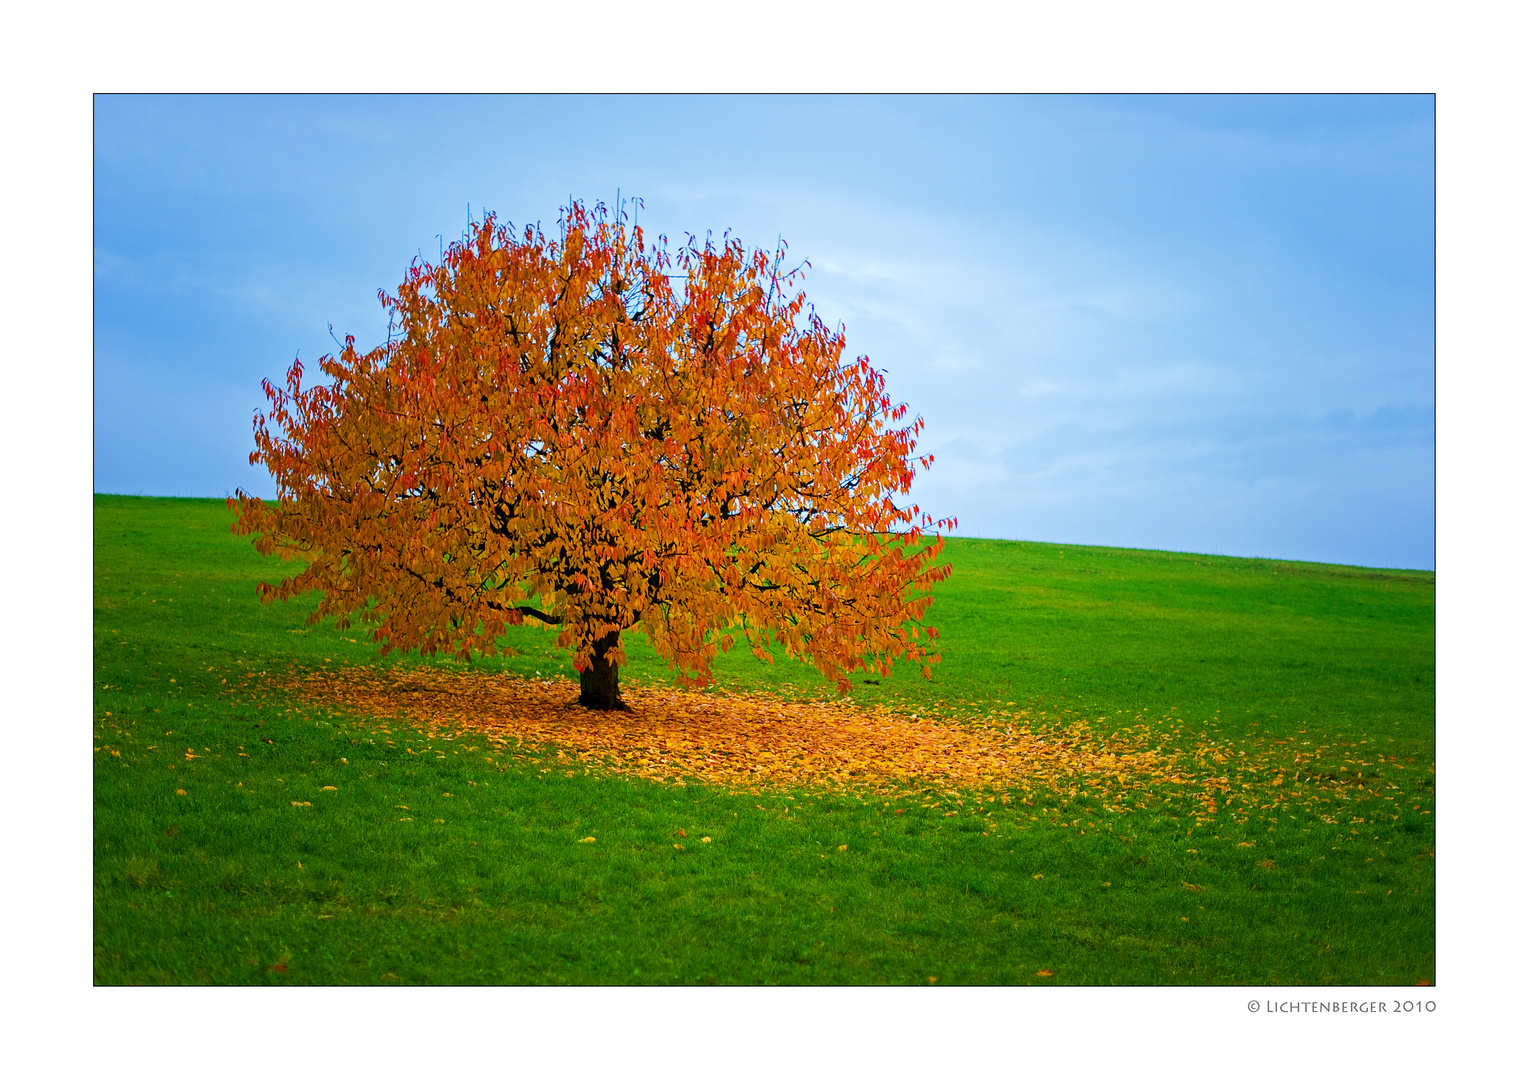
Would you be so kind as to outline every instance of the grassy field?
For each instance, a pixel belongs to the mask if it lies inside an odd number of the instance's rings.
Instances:
[[[930,611],[945,654],[931,683],[908,671],[857,683],[852,706],[938,714],[955,724],[1016,723],[1103,740],[1126,735],[1232,776],[1215,810],[1170,782],[1129,810],[1089,778],[1050,791],[911,793],[901,799],[656,782],[585,763],[556,746],[499,747],[305,701],[285,688],[291,675],[351,668],[461,670],[457,660],[379,659],[361,632],[303,624],[310,606],[258,604],[254,584],[282,573],[231,533],[223,501],[95,496],[95,979],[97,983],[330,984],[459,983],[606,984],[1415,984],[1434,980],[1434,574],[1033,543],[951,540],[952,575]],[[826,696],[817,674],[794,664],[761,665],[744,650],[718,662],[722,689],[768,690],[789,701]],[[532,678],[572,674],[548,632],[525,627],[513,639],[521,655],[473,665]],[[667,684],[667,668],[637,639],[622,684]]]

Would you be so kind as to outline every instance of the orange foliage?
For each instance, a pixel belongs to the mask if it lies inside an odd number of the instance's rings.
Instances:
[[[274,503],[239,492],[236,533],[255,533],[257,550],[308,560],[301,572],[260,592],[267,600],[323,592],[314,616],[368,621],[382,648],[493,654],[505,629],[529,617],[555,624],[579,672],[601,667],[625,663],[619,632],[637,626],[689,684],[706,685],[715,654],[741,638],[765,661],[772,640],[847,691],[851,672],[905,660],[929,669],[936,630],[921,625],[933,585],[950,573],[921,529],[951,527],[894,500],[911,489],[920,421],[892,402],[867,357],[844,361],[844,334],[818,319],[781,265],[784,251],[747,253],[736,240],[689,242],[675,254],[575,201],[552,238],[529,226],[519,237],[487,216],[435,266],[416,260],[395,297],[379,294],[397,329],[387,344],[362,353],[349,336],[340,355],[319,360],[331,384],[304,387],[302,363],[294,361],[283,388],[264,383],[270,413],[256,418],[254,463],[265,464],[279,485]]]

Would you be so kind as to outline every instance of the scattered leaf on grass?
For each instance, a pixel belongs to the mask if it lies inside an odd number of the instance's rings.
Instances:
[[[184,789],[176,789],[175,794],[178,796],[183,796],[187,795],[187,791]]]
[[[1040,969],[1034,974],[1039,977],[1052,977],[1055,973],[1048,969]]]
[[[582,843],[592,843],[596,842],[596,838],[592,836],[588,836],[577,842]]]

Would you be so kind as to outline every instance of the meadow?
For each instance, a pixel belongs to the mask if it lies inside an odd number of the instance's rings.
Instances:
[[[1053,544],[950,539],[945,553],[954,570],[929,611],[944,653],[931,681],[902,666],[886,677],[860,675],[844,701],[810,669],[785,661],[766,666],[741,649],[718,659],[714,690],[678,696],[666,666],[633,634],[621,682],[650,724],[614,753],[603,732],[576,717],[551,728],[477,725],[491,700],[576,698],[570,663],[543,628],[515,630],[511,659],[380,658],[362,629],[305,624],[312,603],[260,604],[254,586],[288,569],[231,534],[224,501],[96,495],[94,525],[94,977],[97,984],[1060,984],[1416,985],[1434,981],[1434,574]],[[742,716],[777,707],[830,731],[906,730],[1003,747],[1040,747],[1048,769],[962,780],[956,765],[927,756],[884,783],[860,769],[809,776],[810,751],[786,766],[727,774]],[[664,735],[670,703],[699,702],[686,727]]]

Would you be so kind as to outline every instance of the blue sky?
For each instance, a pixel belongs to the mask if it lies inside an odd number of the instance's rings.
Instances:
[[[754,247],[784,240],[811,265],[804,288],[824,319],[845,324],[850,346],[887,372],[889,391],[927,421],[920,447],[937,458],[913,494],[927,511],[961,520],[956,534],[1404,567],[1434,567],[1434,101],[1431,96],[909,97],[854,96],[172,97],[96,96],[94,107],[94,490],[217,497],[237,487],[270,496],[272,481],[246,464],[261,379],[334,349],[327,327],[372,344],[386,331],[376,290],[393,290],[417,252],[431,257],[486,208],[512,223],[553,223],[566,199],[642,198],[638,220],[650,235],[729,230]]]

